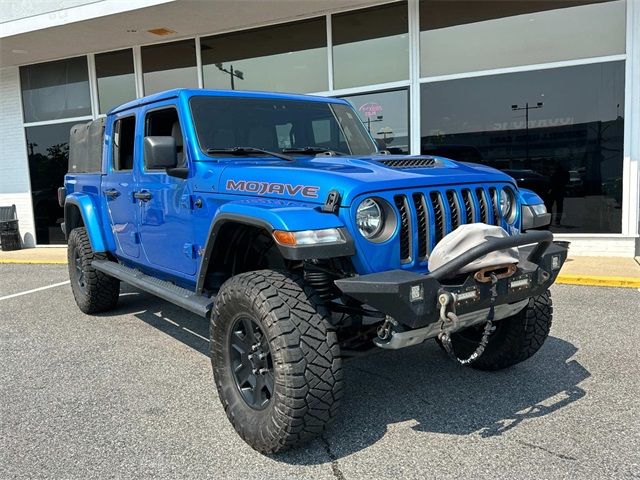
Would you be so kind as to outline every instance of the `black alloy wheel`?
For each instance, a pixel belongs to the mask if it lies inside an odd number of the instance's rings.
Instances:
[[[230,361],[231,372],[237,388],[245,402],[252,408],[256,410],[263,410],[269,403],[274,393],[274,385],[273,362],[268,340],[258,323],[253,319],[243,315],[237,318],[232,328],[229,340],[230,344]]]
[[[82,258],[79,250],[76,248],[74,251],[74,264],[76,272],[76,282],[81,291],[86,294],[86,289],[85,278],[84,274]]]

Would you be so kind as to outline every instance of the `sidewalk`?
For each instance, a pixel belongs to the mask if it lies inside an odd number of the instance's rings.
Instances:
[[[563,284],[603,286],[610,286],[634,288],[640,288],[640,257],[633,258],[611,257],[592,257],[580,256],[572,257],[570,256],[565,263],[557,280],[556,283]]]
[[[14,251],[0,251],[0,264],[67,264],[67,251],[66,246],[56,247],[45,247],[31,248]]]
[[[640,258],[598,257],[569,257],[557,279],[557,283],[564,284],[640,288]],[[45,248],[41,247],[9,252],[0,252],[0,264],[6,263],[23,264],[67,264],[67,250],[63,247],[53,247]]]

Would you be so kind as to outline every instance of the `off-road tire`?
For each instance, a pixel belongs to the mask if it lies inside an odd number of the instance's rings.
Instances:
[[[91,264],[92,260],[107,260],[106,254],[93,252],[85,227],[80,227],[72,230],[68,240],[68,266],[70,282],[75,300],[81,311],[87,314],[91,314],[108,311],[116,307],[118,301],[120,289],[120,281],[93,268]],[[80,260],[84,289],[79,282],[80,274],[76,268],[76,259]]]
[[[240,274],[229,279],[221,288],[215,300],[210,323],[211,355],[214,376],[220,400],[231,423],[238,433],[251,447],[262,453],[276,453],[309,441],[322,433],[337,414],[343,390],[342,367],[337,336],[329,320],[329,314],[314,290],[304,284],[300,277],[285,272],[273,270],[262,270]],[[249,316],[264,333],[271,352],[274,391],[266,407],[260,410],[250,407],[241,394],[231,367],[231,330],[238,319]]]
[[[495,323],[496,330],[491,334],[488,344],[483,354],[470,366],[476,369],[490,371],[503,369],[519,363],[533,356],[541,347],[545,341],[551,328],[553,308],[550,292],[546,292],[538,296],[530,298],[527,306],[516,315],[500,320]],[[454,351],[459,358],[467,358],[477,347],[484,324],[479,327],[473,330],[474,327],[452,334],[451,338]]]

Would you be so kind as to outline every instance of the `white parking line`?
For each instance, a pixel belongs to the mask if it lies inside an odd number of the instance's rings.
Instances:
[[[68,280],[63,282],[62,282],[30,290],[9,295],[2,297],[0,297],[0,301],[9,299],[24,295],[56,287],[68,284],[71,282]]]

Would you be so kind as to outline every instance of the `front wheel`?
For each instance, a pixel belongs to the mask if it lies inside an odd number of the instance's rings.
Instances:
[[[483,354],[469,366],[481,370],[498,370],[506,368],[521,362],[531,357],[538,351],[545,341],[551,328],[553,311],[550,292],[546,290],[544,294],[530,298],[526,307],[515,315],[496,322],[494,331],[491,335]],[[452,334],[451,339],[454,351],[458,357],[467,358],[477,347],[481,337],[484,325],[477,327],[471,327]]]
[[[225,283],[216,298],[211,319],[211,357],[216,386],[227,416],[238,433],[251,447],[263,453],[275,453],[301,444],[321,434],[336,415],[342,394],[342,370],[336,333],[329,321],[329,315],[315,292],[303,284],[300,278],[281,271],[263,270],[239,274]]]

